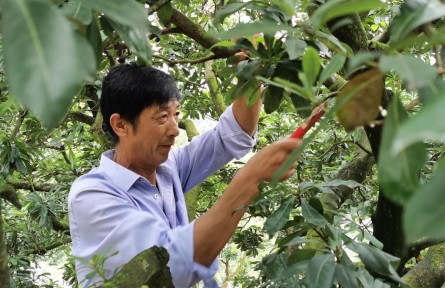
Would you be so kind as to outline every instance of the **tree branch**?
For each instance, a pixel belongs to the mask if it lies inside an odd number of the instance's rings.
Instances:
[[[93,125],[94,121],[94,117],[90,116],[87,115],[79,111],[73,111],[69,113],[70,118],[77,121],[90,125],[90,126]]]
[[[150,5],[150,6],[147,11],[148,15],[150,15],[159,10],[172,1],[170,0],[160,0],[155,3]]]
[[[213,37],[197,24],[193,22],[186,16],[179,11],[173,7],[173,14],[172,12],[171,22],[180,28],[184,33],[186,35],[198,43],[205,48],[209,49],[219,41]],[[215,46],[211,50],[217,57],[222,58],[226,58],[235,54],[238,50],[230,48]]]
[[[170,65],[181,64],[195,64],[207,62],[207,61],[215,59],[223,58],[225,57],[221,57],[214,54],[213,54],[197,59],[189,59],[175,60],[169,59],[165,57],[158,55],[153,55],[153,59],[154,58],[160,59],[166,62]]]

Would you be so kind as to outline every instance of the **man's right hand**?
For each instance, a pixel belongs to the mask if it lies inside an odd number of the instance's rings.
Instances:
[[[239,172],[247,174],[247,179],[253,179],[255,185],[259,184],[264,181],[271,181],[273,175],[285,162],[293,151],[301,145],[301,141],[297,139],[284,138],[262,149],[248,161],[244,167]],[[292,164],[289,168],[282,176],[279,180],[283,181],[289,178],[294,174],[296,165]]]

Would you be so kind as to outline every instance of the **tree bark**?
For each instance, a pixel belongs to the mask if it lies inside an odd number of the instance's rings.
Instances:
[[[445,283],[445,242],[437,245],[430,247],[423,260],[421,261],[408,272],[402,279],[404,281],[413,288],[434,287],[442,287]]]
[[[207,85],[209,88],[210,95],[213,101],[214,106],[216,111],[218,115],[222,114],[226,108],[226,107],[223,96],[222,95],[218,90],[219,85],[218,84],[216,76],[213,71],[212,67],[213,61],[209,61],[205,62],[205,78]]]
[[[189,191],[185,194],[185,198],[188,216],[189,217],[189,221],[192,221],[196,216],[197,205],[200,186],[198,185]],[[185,130],[187,134],[188,139],[189,143],[192,139],[192,138],[198,135],[199,135],[199,133],[196,128],[194,124],[191,120],[187,119],[183,119],[182,121],[181,119],[179,126],[180,128]]]
[[[104,282],[102,286],[104,288],[120,287],[123,288],[136,288],[141,287],[144,285],[148,285],[148,287],[165,288],[174,288],[172,281],[170,270],[167,265],[169,258],[168,252],[163,248],[153,246],[153,247],[143,251],[136,256],[129,262],[123,266],[121,270],[110,279]]]

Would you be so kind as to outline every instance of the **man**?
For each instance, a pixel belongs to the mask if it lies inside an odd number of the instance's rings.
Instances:
[[[259,192],[258,185],[263,181],[268,181],[287,158],[289,153],[299,145],[299,140],[284,139],[260,151],[236,174],[221,197],[209,211],[189,224],[183,194],[197,185],[232,159],[242,157],[252,148],[261,106],[261,100],[249,108],[243,99],[239,99],[223,113],[216,128],[196,137],[187,146],[171,149],[179,132],[179,92],[173,79],[162,71],[149,67],[140,67],[134,64],[125,64],[113,68],[104,79],[101,100],[101,109],[107,130],[116,142],[115,149],[104,153],[101,158],[100,165],[78,179],[73,184],[68,198],[71,236],[73,241],[72,253],[76,258],[76,266],[79,283],[85,286],[100,282],[100,278],[86,279],[91,270],[86,263],[96,254],[119,251],[117,255],[108,258],[104,265],[109,279],[116,270],[141,252],[155,245],[165,247],[170,254],[169,265],[175,287],[189,287],[202,279],[207,287],[216,287],[213,277],[217,270],[217,256],[233,234],[245,210],[237,211],[244,205],[248,205]],[[285,180],[292,175],[294,166],[282,176]]]

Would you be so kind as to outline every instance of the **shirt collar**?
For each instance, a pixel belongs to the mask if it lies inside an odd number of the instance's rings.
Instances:
[[[112,160],[114,156],[115,150],[110,150],[103,153],[101,157],[99,169],[104,172],[115,185],[124,191],[128,191],[133,185],[141,176],[138,174],[124,167]]]

